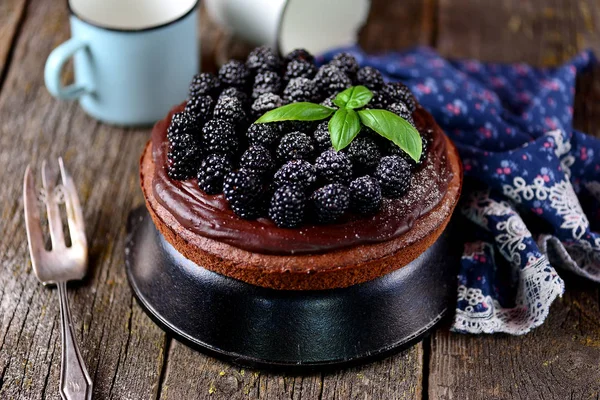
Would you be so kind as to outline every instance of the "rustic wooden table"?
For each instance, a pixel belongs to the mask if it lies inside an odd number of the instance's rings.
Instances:
[[[40,285],[33,274],[27,250],[20,188],[25,166],[31,162],[37,170],[42,159],[63,155],[81,193],[90,244],[90,272],[84,283],[70,285],[69,293],[78,340],[95,385],[94,392],[96,399],[196,399],[200,398],[321,399],[587,399],[600,397],[600,300],[598,286],[566,274],[567,294],[554,304],[546,324],[524,337],[451,335],[444,327],[415,347],[377,363],[341,371],[303,376],[289,376],[242,369],[198,353],[172,339],[150,321],[135,302],[126,279],[124,267],[125,221],[130,210],[143,202],[138,185],[138,156],[149,135],[149,129],[123,129],[100,124],[83,113],[77,104],[53,99],[43,85],[43,65],[50,50],[69,37],[68,15],[64,1],[36,0],[0,0],[0,399],[58,398],[60,352],[59,311],[56,293]],[[472,57],[497,61],[525,61],[539,66],[561,63],[583,48],[592,47],[600,54],[600,7],[597,0],[513,0],[493,1],[471,0],[374,0],[371,16],[361,35],[361,45],[370,50],[394,49],[416,44],[432,45],[448,57]],[[600,137],[600,69],[581,78],[577,88],[576,127]],[[219,31],[202,16],[203,67],[209,70],[231,54],[242,56],[249,47]]]

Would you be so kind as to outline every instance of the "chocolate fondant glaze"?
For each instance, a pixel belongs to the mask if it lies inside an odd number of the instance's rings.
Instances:
[[[351,216],[336,224],[324,225],[306,225],[297,229],[280,228],[266,218],[250,221],[242,219],[233,213],[222,195],[208,195],[198,188],[196,179],[185,181],[170,180],[166,172],[168,144],[166,136],[167,128],[173,114],[182,110],[184,106],[177,106],[169,115],[155,126],[152,135],[152,156],[156,169],[153,180],[153,193],[160,204],[171,213],[182,226],[196,234],[226,243],[244,250],[265,254],[316,254],[366,244],[383,242],[397,237],[410,230],[416,220],[437,206],[445,194],[452,175],[446,164],[446,140],[439,129],[430,129],[434,122],[430,114],[419,106],[413,115],[418,130],[429,137],[430,148],[422,165],[412,176],[411,185],[406,195],[399,199],[385,199],[381,211],[372,217]]]

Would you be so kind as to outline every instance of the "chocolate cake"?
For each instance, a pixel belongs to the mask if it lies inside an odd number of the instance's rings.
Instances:
[[[254,285],[283,290],[318,290],[344,287],[368,281],[407,265],[433,244],[446,227],[458,200],[462,182],[462,168],[456,149],[432,118],[400,84],[385,84],[375,69],[359,68],[349,54],[344,54],[317,70],[307,52],[295,51],[283,60],[266,48],[257,48],[245,64],[234,62],[224,65],[217,76],[202,74],[195,77],[190,89],[190,99],[175,108],[154,127],[151,138],[142,155],[140,166],[141,184],[148,210],[158,230],[178,251],[201,267]],[[371,153],[347,147],[336,152],[327,141],[322,148],[319,143],[317,121],[270,122],[277,128],[273,145],[256,146],[251,135],[253,122],[266,112],[286,104],[319,100],[326,107],[337,110],[335,95],[355,84],[363,84],[371,95],[369,102],[356,109],[383,109],[398,115],[418,131],[423,140],[422,157],[412,160],[393,142],[379,137],[369,128],[362,125],[355,141],[366,148],[367,142],[378,143],[374,151],[382,158],[369,157]],[[297,182],[280,185],[276,182],[286,171],[279,172],[290,161],[316,165],[316,179],[304,177]],[[410,169],[404,182],[381,175],[397,166]],[[228,160],[222,175],[212,162],[206,159]],[[233,127],[238,136],[234,138],[218,131]],[[361,193],[378,201],[359,201]],[[247,176],[261,176],[255,181],[239,181]],[[292,141],[283,143],[291,130]],[[319,204],[321,194],[330,197]],[[240,194],[245,184],[251,189]],[[268,141],[266,132],[259,139]]]

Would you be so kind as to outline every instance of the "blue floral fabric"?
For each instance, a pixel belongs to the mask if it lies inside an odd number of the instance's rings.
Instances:
[[[562,66],[551,68],[534,68],[525,64],[502,65],[471,60],[448,61],[429,48],[418,48],[407,52],[370,55],[355,47],[343,49],[353,54],[362,66],[368,65],[379,69],[388,81],[401,81],[409,86],[419,101],[432,115],[457,146],[461,155],[467,180],[460,208],[463,215],[472,222],[472,232],[465,232],[466,243],[458,277],[457,309],[453,329],[460,332],[481,333],[501,332],[523,334],[543,323],[555,298],[564,292],[564,283],[554,268],[565,269],[600,283],[600,234],[592,230],[600,225],[600,141],[572,128],[576,75],[596,62],[591,52],[584,52]],[[322,61],[329,60],[338,49],[323,56]]]

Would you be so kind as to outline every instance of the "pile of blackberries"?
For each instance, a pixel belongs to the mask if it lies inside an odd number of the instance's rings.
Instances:
[[[259,124],[252,123],[266,112],[291,102],[308,101],[335,107],[331,101],[336,94],[353,85],[365,85],[375,94],[367,108],[385,108],[413,123],[412,114],[416,106],[415,99],[407,87],[400,83],[385,83],[379,71],[369,66],[360,68],[355,58],[350,53],[340,53],[327,64],[317,69],[313,55],[302,49],[295,50],[283,58],[266,46],[252,50],[245,63],[233,60],[223,65],[217,75],[202,73],[195,76],[190,84],[189,97],[184,111],[174,115],[168,129],[169,148],[167,169],[169,177],[176,180],[197,179],[198,188],[211,195],[223,194],[235,214],[246,219],[268,217],[279,227],[294,228],[306,223],[333,223],[347,214],[372,215],[380,210],[384,198],[399,198],[409,190],[412,171],[420,166],[393,143],[365,127],[348,147],[338,152],[332,148],[326,121],[288,121]],[[423,135],[423,160],[428,142]]]

